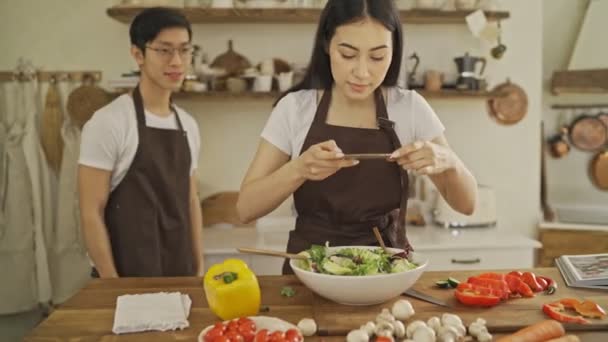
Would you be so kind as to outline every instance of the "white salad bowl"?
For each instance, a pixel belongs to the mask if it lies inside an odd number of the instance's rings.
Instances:
[[[323,297],[338,303],[348,305],[371,305],[383,303],[398,296],[411,287],[417,281],[428,265],[428,260],[418,253],[412,252],[408,261],[416,263],[419,267],[396,273],[368,275],[335,275],[312,272],[299,267],[300,260],[290,259],[290,265],[299,280],[315,293]],[[345,248],[376,249],[380,247],[368,246],[336,246],[327,248],[330,251]],[[387,248],[392,253],[401,253],[403,249]]]

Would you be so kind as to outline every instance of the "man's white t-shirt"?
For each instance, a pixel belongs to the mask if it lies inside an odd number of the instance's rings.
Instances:
[[[309,129],[312,124],[317,108],[317,90],[301,90],[287,95],[279,101],[273,110],[267,123],[261,134],[262,138],[278,148],[293,159],[298,157]],[[387,88],[386,99],[387,110],[389,119],[395,122],[395,129],[402,145],[406,145],[418,141],[429,141],[439,136],[444,132],[445,128],[433,110],[424,98],[416,92],[396,87]]]
[[[137,126],[137,121],[133,99],[128,94],[124,94],[96,112],[84,126],[82,132],[79,164],[112,172],[111,177],[111,192],[115,189],[125,176],[134,159],[139,141]],[[182,109],[174,105],[182,124],[183,128],[186,132],[191,155],[191,176],[197,168],[200,149],[200,137],[198,124],[193,117]],[[146,127],[178,130],[175,114],[164,117],[145,111]]]

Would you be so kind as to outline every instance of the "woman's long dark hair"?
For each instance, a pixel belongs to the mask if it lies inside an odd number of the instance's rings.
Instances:
[[[377,20],[392,32],[393,48],[392,60],[382,85],[387,86],[396,86],[401,66],[403,46],[402,30],[399,13],[394,4],[393,0],[329,0],[321,14],[316,34],[311,58],[303,79],[280,96],[277,102],[289,93],[305,89],[330,89],[333,84],[333,77],[331,72],[330,59],[328,52],[329,43],[334,35],[337,27],[345,24],[352,23],[367,17]]]

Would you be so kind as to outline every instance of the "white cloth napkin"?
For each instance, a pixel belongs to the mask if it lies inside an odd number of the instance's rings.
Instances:
[[[177,292],[168,293],[164,292],[161,293],[123,295],[118,297],[112,332],[118,334],[147,331],[151,330],[164,331],[170,330],[183,329],[189,326],[188,318],[192,302],[188,295]]]

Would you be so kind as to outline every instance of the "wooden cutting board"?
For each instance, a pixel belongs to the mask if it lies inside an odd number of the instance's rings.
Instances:
[[[409,300],[417,313],[407,321],[420,320],[427,320],[433,316],[440,316],[447,312],[459,315],[463,321],[467,325],[478,318],[486,319],[488,328],[491,333],[510,332],[518,330],[531,324],[548,318],[542,311],[541,307],[545,303],[556,301],[562,298],[573,298],[593,300],[608,310],[608,295],[607,291],[596,290],[578,289],[566,287],[557,269],[547,268],[534,270],[539,274],[553,278],[558,283],[558,291],[553,295],[538,294],[533,298],[521,298],[508,300],[492,308],[478,308],[470,307],[460,304],[454,297],[453,290],[440,289],[434,286],[435,281],[442,280],[452,277],[464,282],[470,276],[481,273],[480,271],[466,272],[433,272],[431,278],[426,272],[414,286],[416,290],[443,300],[452,306],[452,308],[442,307],[408,297],[399,297]],[[373,320],[383,308],[390,308],[397,299],[381,305],[369,306],[343,306],[316,296],[313,307],[314,313],[321,334],[326,336],[343,335],[368,321]],[[592,319],[591,325],[566,325],[566,329],[572,331],[592,331],[603,330],[608,331],[608,318],[602,320]]]

